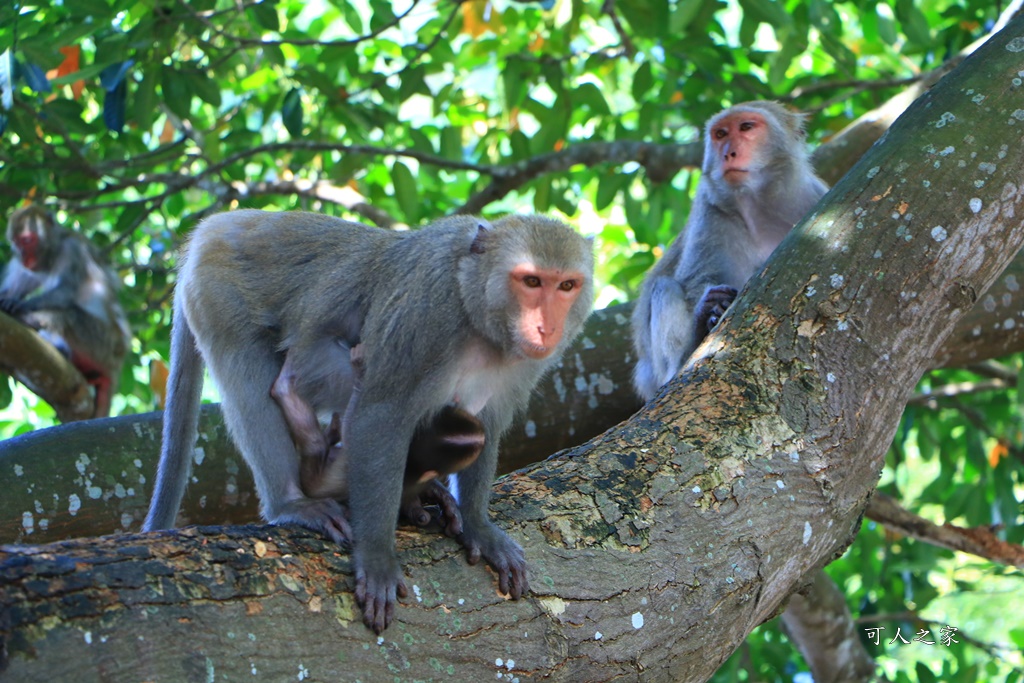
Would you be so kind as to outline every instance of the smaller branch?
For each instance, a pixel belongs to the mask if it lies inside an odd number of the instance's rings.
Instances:
[[[912,77],[890,78],[867,81],[860,79],[855,79],[840,81],[821,81],[794,88],[790,93],[773,97],[782,102],[792,102],[820,91],[827,91],[851,89],[855,93],[866,91],[880,90],[911,85],[921,80],[924,76],[920,74]],[[849,97],[847,93],[841,97]]]
[[[978,375],[995,379],[1000,379],[1005,381],[1013,386],[1016,386],[1018,375],[1017,371],[1000,362],[993,360],[989,360],[969,365],[965,368]]]
[[[999,563],[1024,569],[1024,546],[1008,543],[996,538],[991,527],[978,527],[967,529],[948,524],[940,526],[902,508],[893,498],[876,491],[871,500],[866,513],[867,517],[882,524],[887,528],[907,536],[939,547],[969,553]]]
[[[381,74],[364,87],[356,90],[350,93],[349,97],[354,98],[364,93],[369,90],[377,88],[384,83],[391,77],[400,75],[402,72],[418,63],[424,56],[432,51],[439,43],[443,37],[447,35],[448,30],[460,10],[462,2],[458,1],[452,11],[430,43],[419,50],[413,57],[409,58],[404,66],[397,71],[390,74]]]
[[[619,37],[626,54],[631,57],[636,54],[636,49],[624,27],[619,16],[615,9],[615,0],[605,0],[602,6],[602,11],[608,15]]]
[[[787,607],[781,616],[784,628],[811,670],[815,681],[870,681],[875,668],[874,661],[861,642],[844,595],[832,579],[822,569],[810,572],[811,583],[791,596]]]
[[[363,195],[351,187],[334,185],[321,179],[317,181],[298,179],[290,181],[259,182],[248,184],[237,181],[231,184],[230,198],[241,199],[245,197],[261,195],[294,195],[334,204],[365,218],[382,228],[391,228],[399,222],[383,210],[368,203]]]
[[[412,0],[410,7],[400,15],[396,16],[394,20],[365,35],[350,39],[333,41],[323,41],[312,39],[267,40],[244,37],[224,31],[212,23],[201,12],[196,12],[183,0],[178,0],[178,5],[212,32],[228,41],[247,46],[256,47],[281,46],[285,45],[300,46],[316,46],[329,48],[346,47],[352,46],[375,38],[385,31],[396,26],[418,6],[419,0]]]
[[[1016,381],[1010,382],[1003,379],[992,379],[987,381],[975,382],[961,382],[944,385],[925,392],[917,393],[908,400],[908,405],[933,405],[937,399],[947,398],[991,391],[1001,391],[1016,385]]]
[[[88,419],[93,414],[93,399],[86,381],[79,371],[51,344],[42,338],[36,331],[4,313],[0,313],[0,369],[12,375],[54,408],[59,419],[64,422]]]
[[[535,157],[503,167],[491,167],[490,171],[494,178],[489,185],[469,198],[457,212],[462,213],[476,213],[488,204],[498,200],[530,181],[542,175],[566,171],[577,165],[592,167],[605,164],[613,166],[633,161],[643,165],[651,182],[667,182],[683,167],[700,165],[704,146],[698,142],[683,145],[636,141],[582,143],[572,146],[564,150]]]
[[[357,154],[369,156],[395,156],[415,159],[422,163],[451,170],[471,171],[487,175],[493,175],[500,172],[501,167],[475,164],[461,161],[455,161],[434,155],[406,149],[376,147],[371,145],[343,145],[327,142],[294,140],[296,141],[270,143],[239,152],[208,168],[200,173],[207,175],[217,173],[225,168],[256,155],[267,154],[278,156],[282,153],[297,150],[319,152],[338,152],[346,154]]]

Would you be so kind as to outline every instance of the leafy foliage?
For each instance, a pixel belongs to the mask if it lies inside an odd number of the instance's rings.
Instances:
[[[630,298],[645,272],[685,221],[697,176],[691,169],[661,175],[639,158],[609,162],[538,163],[530,173],[516,174],[527,163],[568,157],[587,143],[653,142],[668,146],[696,141],[702,121],[728,104],[755,98],[779,98],[808,112],[811,141],[820,141],[985,33],[997,16],[994,4],[983,0],[854,0],[691,0],[585,3],[572,0],[474,0],[447,2],[364,0],[191,1],[43,0],[0,4],[0,162],[0,207],[6,215],[26,197],[49,203],[103,248],[122,276],[135,342],[115,411],[151,410],[162,391],[176,248],[199,218],[235,206],[317,210],[388,225],[417,224],[480,200],[486,213],[527,210],[559,212],[600,239],[601,306]],[[958,626],[978,642],[950,647],[872,646],[892,681],[1012,680],[1024,641],[1023,604],[1006,605],[1021,580],[988,565],[885,533],[868,523],[853,548],[828,570],[850,597],[855,614],[876,616],[892,631],[909,617]],[[1023,542],[1024,432],[1016,383],[1007,388],[909,408],[883,476],[883,489],[926,517],[969,525],[1006,524],[1006,539]],[[775,625],[760,628],[718,675],[723,680],[790,680],[804,666]],[[26,398],[7,411],[6,434],[53,420],[48,407]],[[922,388],[979,378],[963,371],[935,373]],[[1000,613],[967,619],[1001,586]],[[11,401],[10,387],[0,382],[0,403]]]

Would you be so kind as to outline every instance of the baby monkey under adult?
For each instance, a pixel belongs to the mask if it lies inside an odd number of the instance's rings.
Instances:
[[[516,411],[526,406],[531,389],[581,329],[592,305],[593,245],[561,222],[537,216],[510,216],[493,223],[466,216],[449,217],[416,232],[386,231],[312,213],[272,213],[246,210],[215,215],[196,228],[182,260],[175,296],[170,369],[160,465],[145,530],[173,527],[189,473],[197,427],[203,360],[220,390],[225,421],[254,475],[264,517],[272,523],[296,523],[318,530],[341,543],[346,520],[336,500],[306,497],[300,485],[298,456],[282,411],[270,394],[286,356],[294,366],[297,393],[319,414],[346,413],[354,386],[350,348],[363,343],[362,391],[345,421],[347,467],[357,597],[365,623],[379,633],[391,622],[397,597],[407,594],[395,549],[394,528],[400,505],[407,454],[415,431],[452,403],[480,419],[485,429],[485,444],[479,457],[458,475],[464,544],[472,564],[483,557],[498,574],[499,589],[517,599],[528,589],[523,549],[490,521],[487,509],[497,461],[497,444]]]

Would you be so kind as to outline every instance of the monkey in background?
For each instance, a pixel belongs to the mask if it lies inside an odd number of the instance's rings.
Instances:
[[[430,424],[418,426],[409,449],[403,481],[401,516],[417,526],[427,526],[432,518],[423,505],[436,504],[440,509],[442,525],[447,536],[458,536],[463,529],[456,499],[440,479],[466,468],[476,460],[483,448],[486,439],[483,424],[472,414],[448,404]],[[344,503],[349,494],[345,462],[338,462],[345,457],[343,424],[338,413],[334,413],[329,427],[322,431],[315,411],[297,392],[299,381],[290,358],[286,355],[285,362],[271,390],[271,395],[279,405],[300,456],[300,480],[303,491],[311,498],[331,498]],[[357,345],[350,350],[353,385],[346,416],[352,411],[360,393],[363,368],[361,347]],[[344,534],[351,537],[350,528]]]
[[[472,565],[484,558],[497,574],[499,590],[517,600],[528,588],[523,549],[489,519],[488,508],[497,461],[497,443],[537,382],[581,330],[591,308],[593,296],[593,244],[561,222],[537,216],[508,216],[492,224],[469,216],[452,216],[415,232],[391,232],[312,213],[276,213],[242,210],[212,216],[195,229],[180,265],[175,295],[170,370],[160,463],[145,531],[172,527],[187,482],[196,435],[204,360],[220,390],[225,421],[254,475],[264,518],[273,523],[295,523],[317,530],[342,543],[349,521],[336,500],[308,497],[301,488],[299,459],[282,410],[268,391],[283,370],[282,350],[293,365],[294,391],[318,414],[345,413],[345,455],[328,467],[346,467],[356,596],[365,623],[379,634],[392,620],[397,599],[407,593],[396,551],[394,529],[400,507],[408,452],[418,425],[429,424],[451,403],[482,422],[485,435],[482,453],[459,474],[459,507],[463,529],[459,537]],[[350,348],[363,347],[363,368],[358,401],[354,401]]]
[[[66,355],[94,389],[94,407],[92,418],[109,415],[112,396],[116,391],[122,366],[130,344],[130,333],[125,315],[117,299],[120,283],[110,268],[102,265],[93,245],[83,238],[59,226],[50,212],[37,205],[30,205],[14,212],[9,219],[6,235],[14,250],[15,257],[7,264],[0,287],[0,309],[36,330]]]
[[[734,105],[707,122],[702,173],[686,228],[647,275],[632,317],[633,341],[639,358],[634,373],[634,386],[644,401],[653,399],[659,388],[676,376],[686,360],[717,323],[748,279],[756,273],[788,232],[828,190],[827,185],[813,173],[804,143],[803,116],[771,101],[757,101]]]

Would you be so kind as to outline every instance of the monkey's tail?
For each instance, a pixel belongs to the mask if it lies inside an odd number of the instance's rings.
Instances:
[[[171,359],[163,419],[162,446],[154,490],[147,517],[143,526],[144,531],[173,528],[191,470],[192,458],[197,436],[200,401],[203,383],[203,361],[196,345],[196,340],[185,316],[183,302],[176,300],[174,306],[171,337]]]

